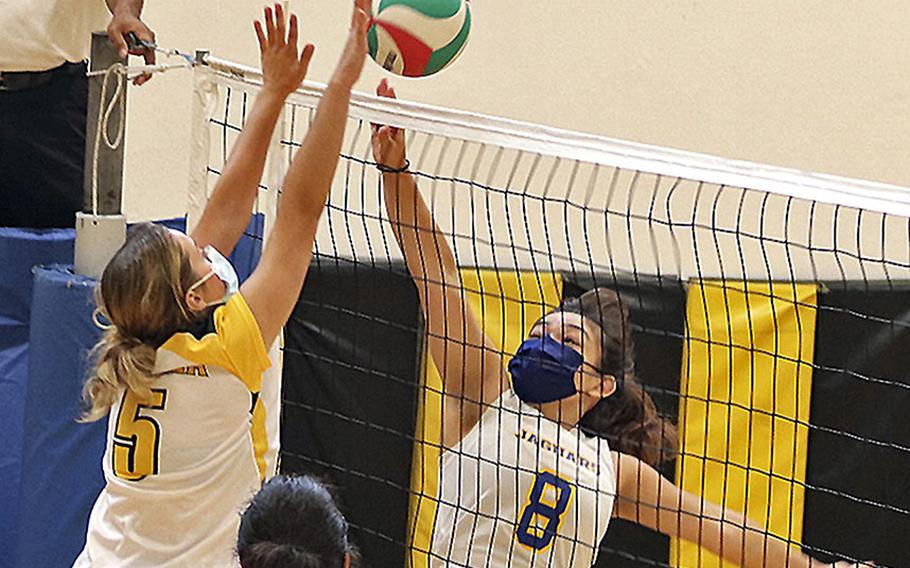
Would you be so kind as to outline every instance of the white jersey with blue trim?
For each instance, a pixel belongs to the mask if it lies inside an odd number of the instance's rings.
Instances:
[[[576,428],[569,430],[546,418],[536,409],[520,401],[511,388],[486,410],[479,421],[457,446],[445,452],[441,460],[440,485],[430,565],[497,568],[550,567],[585,567],[593,564],[612,514],[616,483],[611,453],[605,440],[585,435]]]

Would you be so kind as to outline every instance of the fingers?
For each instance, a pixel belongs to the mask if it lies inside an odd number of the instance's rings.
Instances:
[[[264,52],[268,45],[266,37],[262,27],[262,23],[258,20],[254,20],[254,28],[256,33],[259,46],[260,52]]]
[[[371,123],[373,133],[379,142],[385,142],[393,138],[397,140],[402,130],[399,128]],[[377,86],[376,91],[377,96],[381,97],[394,99],[397,98],[394,88],[390,86],[387,79],[383,78]]]
[[[147,49],[143,51],[142,56],[144,60],[147,65],[154,65],[156,62],[156,52],[151,49]],[[133,84],[139,87],[149,81],[153,76],[149,73],[145,73],[134,79]]]
[[[352,31],[356,30],[365,33],[370,17],[369,15],[371,11],[370,0],[355,0],[351,23],[351,27]]]
[[[349,33],[348,42],[348,48],[356,47],[357,50],[365,53],[367,49],[367,33],[370,19],[369,12],[369,0],[355,0]]]
[[[370,14],[371,10],[371,0],[355,0],[355,7],[363,12],[368,15]]]
[[[283,47],[289,44],[295,48],[299,35],[299,23],[295,14],[291,14],[289,25],[283,6],[279,2],[272,7],[264,8],[263,24],[258,21],[254,22],[261,51],[268,47]]]
[[[359,22],[359,34],[365,46],[366,44],[366,34],[367,36],[370,20],[370,15],[369,10],[358,10]]]
[[[126,58],[129,50],[124,35],[119,26],[116,26],[113,21],[109,26],[107,31],[110,39],[118,51],[118,56],[122,59]]]
[[[298,68],[301,82],[305,77],[311,60],[315,50],[315,46],[312,44],[306,44],[303,49],[301,54]]]
[[[277,33],[271,7],[266,7],[264,11],[264,20],[266,28],[266,33],[267,41],[269,45],[273,45],[275,42]]]
[[[139,39],[147,43],[156,44],[156,36],[154,32],[148,28],[140,21],[138,23],[138,27],[132,30]],[[154,55],[154,49],[143,49],[141,53],[152,52]],[[154,57],[151,61],[154,62]]]
[[[129,54],[141,55],[147,65],[154,65],[156,61],[156,51],[147,45],[155,43],[155,34],[138,18],[132,16],[114,15],[107,29],[108,36],[118,52],[118,56],[122,59],[126,59]],[[133,79],[133,84],[139,86],[151,80],[151,74],[145,73]],[[127,34],[132,34],[135,38],[128,41]],[[138,45],[129,46],[134,40],[138,40]]]
[[[155,34],[142,21],[135,17],[125,18],[115,16],[111,21],[107,29],[108,37],[117,49],[120,58],[125,59],[130,52],[136,55],[142,55],[148,50],[143,47],[131,49],[129,43],[126,38],[127,34],[135,34],[135,37],[145,42],[155,43]]]
[[[143,51],[142,56],[146,64],[151,65],[155,65],[156,61],[157,52],[153,49],[147,49]]]
[[[275,8],[276,30],[278,35],[277,39],[280,43],[284,43],[286,38],[286,24],[284,10],[280,3],[276,3]]]
[[[299,33],[298,24],[298,20],[296,14],[291,14],[290,20],[290,24],[287,43],[296,49]]]
[[[362,43],[365,48],[366,44],[366,36],[368,28],[369,16],[364,12],[358,9],[356,10],[352,19],[350,34],[356,39],[358,44]]]
[[[389,126],[376,124],[371,124],[373,142],[378,145],[379,148],[384,148],[386,144],[391,138],[392,132]]]
[[[301,62],[305,62],[308,64],[312,57],[315,51],[315,46],[309,42],[305,46],[301,54]]]

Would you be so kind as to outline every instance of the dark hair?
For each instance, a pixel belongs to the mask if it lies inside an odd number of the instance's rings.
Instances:
[[[328,487],[312,476],[288,476],[280,475],[270,479],[253,498],[241,519],[237,545],[237,552],[242,568],[343,568],[346,554],[351,555],[351,567],[357,566],[358,554],[348,539],[348,524],[338,508]]]
[[[676,427],[659,413],[652,399],[636,378],[634,348],[628,308],[615,291],[603,288],[594,288],[575,298],[565,300],[558,310],[580,314],[601,329],[601,359],[598,367],[603,374],[615,377],[617,381],[617,389],[612,395],[602,399],[580,419],[579,427],[587,434],[606,438],[613,450],[633,455],[653,466],[673,458],[677,450]]]

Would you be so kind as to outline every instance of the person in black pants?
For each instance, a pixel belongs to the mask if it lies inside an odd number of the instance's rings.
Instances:
[[[0,12],[0,95],[0,227],[43,228],[70,228],[75,226],[75,213],[82,209],[87,99],[88,87],[86,59],[90,45],[91,32],[104,27],[107,17],[100,2],[88,0],[46,0],[42,2],[12,2]],[[111,15],[107,28],[108,35],[125,58],[128,51],[125,35],[131,32],[143,40],[154,42],[154,33],[140,20],[143,0],[105,0]],[[155,63],[154,51],[135,52],[144,56],[147,63]],[[149,77],[143,76],[136,79],[136,84],[143,84]]]

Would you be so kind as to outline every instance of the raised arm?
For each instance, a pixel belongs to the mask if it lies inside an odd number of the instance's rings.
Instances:
[[[735,564],[750,568],[770,567],[793,568],[843,568],[867,565],[850,562],[840,562],[833,565],[813,559],[802,552],[799,547],[767,532],[764,528],[741,513],[730,510],[679,488],[658,473],[655,469],[633,456],[612,452],[617,476],[617,493],[614,515],[671,536],[691,541]]]
[[[443,422],[443,446],[450,447],[458,443],[478,421],[485,405],[492,403],[509,385],[499,351],[486,335],[467,304],[453,253],[447,241],[436,225],[428,208],[418,190],[414,176],[407,172],[386,171],[382,176],[386,208],[396,239],[405,257],[408,268],[417,288],[427,327],[429,351],[442,376],[445,399],[445,418]],[[406,162],[404,131],[386,126],[374,126],[373,141],[374,159],[385,169],[402,169]],[[376,91],[380,96],[395,97],[394,90],[383,80]]]
[[[281,4],[275,4],[274,9],[266,7],[264,16],[265,28],[257,20],[254,25],[259,42],[263,75],[263,86],[246,118],[246,122],[232,150],[228,160],[192,236],[199,246],[212,245],[226,256],[231,253],[249,223],[265,163],[270,141],[285,100],[303,81],[314,50],[312,45],[306,45],[301,54],[297,54],[298,25],[296,16],[291,16],[289,29],[286,29],[285,16]]]
[[[295,154],[283,184],[283,193],[274,228],[256,270],[244,284],[241,290],[259,324],[265,342],[270,345],[286,322],[300,293],[310,262],[318,224],[331,184],[339,157],[348,111],[351,88],[360,76],[367,50],[366,40],[369,6],[369,0],[356,0],[348,38],[344,51],[319,104],[313,121],[300,149]]]

